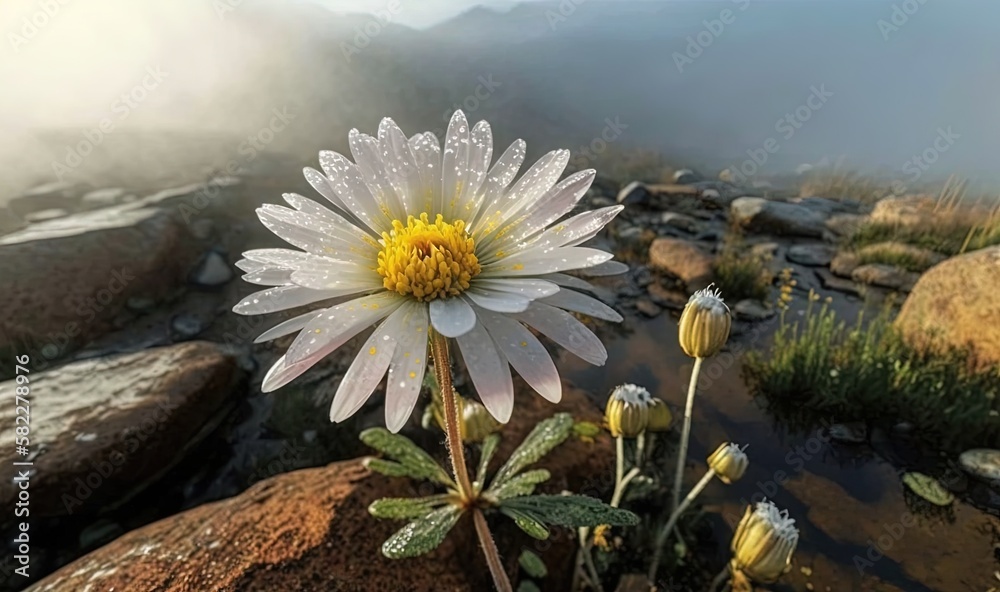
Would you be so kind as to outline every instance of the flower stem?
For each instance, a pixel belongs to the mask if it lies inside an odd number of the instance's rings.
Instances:
[[[678,455],[672,501],[672,510],[676,510],[680,502],[680,495],[684,469],[690,435],[693,407],[698,377],[703,360],[701,357],[695,359],[687,395],[680,445]]]
[[[473,517],[477,533],[493,579],[494,584],[499,592],[512,592],[512,586],[504,570],[496,545],[490,532],[484,516],[480,509],[476,508],[473,511]]]
[[[727,578],[729,574],[728,564],[713,580],[709,588],[710,592],[716,592],[723,583]]]
[[[435,373],[441,393],[444,413],[446,440],[453,471],[460,496],[464,502],[470,502],[474,495],[468,472],[460,430],[458,402],[453,390],[447,341],[445,337],[434,331],[431,340],[431,346]]]
[[[653,559],[648,574],[648,579],[654,582],[658,569],[663,547],[668,539],[670,533],[674,528],[681,515],[708,484],[716,474],[713,470],[709,469],[703,477],[688,494],[677,508],[673,512],[667,522],[658,534],[655,544]]]

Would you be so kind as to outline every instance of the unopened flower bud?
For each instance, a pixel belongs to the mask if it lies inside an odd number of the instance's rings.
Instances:
[[[463,399],[461,406],[460,432],[463,441],[467,443],[475,443],[482,442],[490,435],[500,430],[504,426],[492,416],[482,403],[473,400]]]
[[[720,351],[728,339],[731,327],[731,312],[722,299],[720,293],[709,286],[691,296],[682,313],[679,324],[679,339],[682,350],[689,356],[696,358],[705,358],[713,356]]]
[[[631,384],[624,384],[615,388],[610,395],[606,408],[605,416],[611,435],[617,437],[634,438],[643,432],[647,427],[649,416],[649,393],[644,388]]]
[[[738,480],[742,477],[748,467],[749,461],[747,456],[739,446],[731,443],[719,445],[719,448],[708,457],[707,462],[709,466],[724,483],[729,484]]]
[[[740,572],[753,581],[759,583],[772,583],[789,569],[791,557],[797,545],[799,534],[794,525],[794,520],[789,518],[787,511],[779,511],[773,503],[766,500],[757,504],[755,509],[748,508],[734,535],[731,547],[733,552],[732,567],[733,573]]]
[[[663,400],[653,396],[648,403],[649,413],[649,417],[646,429],[651,432],[665,432],[669,430],[671,426],[673,417],[669,408]]]

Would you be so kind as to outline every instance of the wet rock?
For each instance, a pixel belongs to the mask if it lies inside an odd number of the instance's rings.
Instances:
[[[97,209],[126,203],[135,199],[135,197],[122,188],[104,188],[85,193],[81,199],[81,205],[87,209]]]
[[[213,288],[224,285],[233,279],[234,275],[231,267],[223,256],[214,250],[205,255],[196,267],[191,276],[191,283],[197,286]]]
[[[201,333],[205,327],[201,320],[197,316],[186,313],[175,315],[170,321],[171,337],[173,341],[184,341],[192,339]]]
[[[804,206],[815,211],[826,213],[827,215],[838,214],[856,214],[862,205],[857,200],[847,199],[834,199],[812,196],[807,196],[790,199],[790,203]]]
[[[959,458],[959,463],[963,469],[975,477],[988,481],[995,481],[1000,482],[1000,450],[988,449],[972,449],[962,453]]]
[[[753,321],[760,321],[771,317],[777,314],[775,310],[766,306],[763,302],[753,299],[745,299],[738,302],[733,306],[733,310],[737,317],[744,320]]]
[[[29,213],[24,216],[24,221],[30,224],[36,224],[65,217],[70,214],[66,210],[59,208],[52,208]]]
[[[634,205],[648,207],[668,207],[674,202],[683,198],[697,198],[701,193],[698,188],[688,185],[672,184],[654,184],[648,185],[637,181],[633,181],[624,187],[617,195],[617,203],[627,205]]]
[[[786,258],[791,262],[809,266],[826,266],[830,264],[834,255],[835,250],[832,246],[821,244],[808,244],[806,245],[794,245],[790,247],[786,253]]]
[[[701,176],[696,174],[695,172],[689,169],[679,169],[673,173],[672,179],[675,184],[681,184],[683,185],[692,184],[703,180]]]
[[[838,291],[857,296],[860,292],[858,286],[853,281],[839,277],[824,269],[818,269],[814,272],[825,289]]]
[[[757,197],[742,197],[732,202],[730,209],[731,218],[736,222],[751,232],[768,233],[780,235],[819,238],[823,236],[826,215],[803,205],[774,201]]]
[[[858,231],[868,218],[867,216],[855,214],[834,214],[827,219],[825,223],[825,228],[835,235],[844,238],[852,236]]]
[[[493,588],[471,521],[463,517],[434,552],[414,559],[394,560],[383,557],[380,545],[405,522],[372,518],[366,510],[373,500],[388,497],[411,497],[433,489],[424,483],[370,473],[359,459],[279,475],[258,483],[236,497],[194,508],[134,531],[68,565],[36,584],[32,591],[63,590],[155,590],[166,592],[245,590],[311,591],[316,590],[400,590],[402,581],[411,592],[447,590],[476,592]],[[612,473],[614,454],[610,438],[602,433],[591,443],[572,437],[537,464],[551,472],[552,478],[538,489],[551,494],[566,489],[592,496],[607,484],[601,477]],[[536,548],[549,570],[549,580],[539,583],[544,590],[561,589],[575,559],[575,538],[569,530],[549,539],[543,550],[504,517],[488,517],[508,574],[516,574],[518,555],[525,544]],[[518,411],[503,432],[503,439],[490,470],[494,472],[534,425],[558,411],[570,411],[577,420],[601,422],[602,413],[584,392],[568,386],[559,405],[553,405],[519,387]]]
[[[713,280],[713,257],[692,242],[673,238],[658,238],[652,242],[649,251],[649,263],[652,268],[678,278],[684,283],[687,289],[691,292],[704,288]]]
[[[70,216],[35,225],[0,238],[0,257],[5,271],[0,276],[0,352],[20,342],[38,343],[40,335],[48,341],[39,345],[39,351],[50,359],[75,349],[112,329],[113,321],[124,308],[129,297],[161,294],[182,283],[195,257],[187,233],[169,213],[155,209],[134,207],[130,204]]]
[[[652,283],[647,288],[647,293],[650,300],[657,306],[673,310],[682,310],[688,301],[688,295],[678,290],[671,290],[658,283]]]
[[[850,278],[855,270],[861,265],[861,260],[857,253],[845,251],[837,253],[831,261],[830,266],[830,271],[837,276]]]
[[[656,223],[662,226],[666,226],[683,230],[692,233],[697,233],[701,226],[701,223],[693,217],[682,214],[671,212],[664,212],[656,219]]]
[[[102,519],[89,526],[82,531],[79,536],[79,545],[81,549],[88,549],[100,544],[107,543],[123,533],[122,527],[117,523]]]
[[[866,424],[854,422],[856,423],[838,424],[831,425],[829,429],[829,436],[834,440],[844,443],[850,443],[854,444],[867,442],[868,436],[868,432]]]
[[[154,298],[141,296],[127,298],[126,307],[133,312],[147,312],[153,309],[156,305],[156,301]]]
[[[920,275],[892,265],[878,264],[866,264],[855,268],[851,274],[852,279],[856,282],[900,291],[909,292],[916,283]]]
[[[655,278],[650,270],[648,266],[642,265],[632,267],[631,276],[637,286],[644,288],[655,281]]]
[[[644,183],[637,181],[632,181],[620,190],[617,195],[616,200],[618,204],[629,205],[648,205],[652,199],[652,195]]]
[[[919,280],[900,311],[895,324],[909,343],[921,349],[943,347],[968,348],[984,367],[1000,363],[1000,302],[996,297],[1000,292],[1000,245],[975,251],[951,258],[928,270]]]
[[[637,310],[646,317],[653,318],[661,314],[662,310],[658,305],[647,299],[639,299],[636,303]]]
[[[243,377],[234,359],[212,343],[192,342],[186,344],[76,362],[32,375],[32,387],[39,400],[31,406],[31,447],[45,446],[46,452],[35,460],[36,473],[31,480],[31,516],[84,515],[119,505],[163,475],[217,424],[220,413]],[[15,435],[14,405],[0,407],[0,436],[13,443]],[[15,483],[9,479],[0,482],[0,502],[12,507],[19,494]],[[0,460],[8,465],[20,459],[12,446],[0,453]],[[0,384],[1,392],[14,392],[14,380]]]

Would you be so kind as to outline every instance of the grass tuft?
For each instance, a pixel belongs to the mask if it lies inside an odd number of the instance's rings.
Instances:
[[[733,228],[724,237],[721,249],[713,264],[714,277],[719,288],[726,298],[734,303],[744,299],[754,299],[763,301],[767,299],[773,279],[773,274],[769,265],[771,258],[752,253],[743,240],[742,233],[737,228]]]

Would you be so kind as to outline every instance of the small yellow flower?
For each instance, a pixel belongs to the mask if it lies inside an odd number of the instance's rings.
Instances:
[[[593,544],[605,551],[611,550],[611,545],[607,538],[607,536],[611,530],[610,525],[604,524],[595,527],[593,533]]]
[[[740,479],[747,469],[749,462],[748,457],[738,445],[730,443],[720,445],[708,458],[707,462],[709,466],[724,483],[729,484]]]
[[[646,430],[649,418],[649,393],[644,388],[631,384],[623,384],[613,390],[607,403],[605,414],[605,418],[612,436],[617,437],[634,438]]]
[[[722,299],[720,293],[709,286],[691,296],[682,313],[679,324],[679,339],[682,350],[689,356],[695,358],[705,358],[713,356],[720,351],[728,339],[732,321],[730,311]]]
[[[649,417],[647,426],[647,430],[651,432],[668,432],[671,426],[673,417],[669,408],[663,400],[656,397],[652,397],[649,402]]]
[[[781,511],[769,500],[757,504],[755,509],[748,507],[734,534],[731,546],[733,553],[731,568],[734,575],[741,574],[755,582],[767,584],[775,581],[789,569],[791,558],[797,545],[799,534],[794,525],[795,521],[789,518],[787,511]]]

